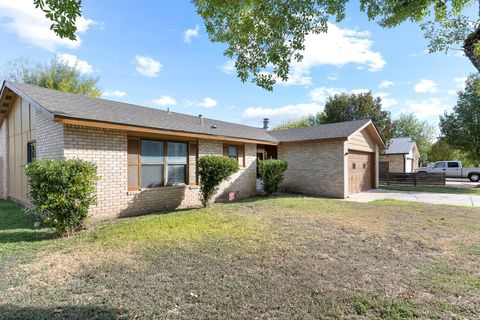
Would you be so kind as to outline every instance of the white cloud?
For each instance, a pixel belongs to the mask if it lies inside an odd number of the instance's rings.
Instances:
[[[385,89],[383,88],[388,88],[394,85],[394,82],[386,80],[384,80],[379,84],[379,88]]]
[[[430,99],[420,100],[408,100],[405,102],[405,106],[401,109],[399,113],[403,113],[407,114],[411,113],[415,114],[418,118],[423,119],[428,118],[434,116],[438,116],[442,114],[450,109],[450,107],[442,102],[439,98],[431,98]]]
[[[244,118],[255,119],[260,119],[266,117],[275,119],[277,121],[281,120],[294,119],[312,114],[315,114],[323,110],[323,106],[319,104],[315,103],[303,103],[297,104],[287,105],[283,107],[277,108],[270,108],[256,107],[258,108],[251,107],[244,110],[243,114],[242,114]]]
[[[184,33],[184,42],[189,43],[191,43],[192,39],[197,37],[199,33],[199,25],[196,25],[194,29],[187,29]]]
[[[390,93],[386,92],[379,92],[374,94],[374,96],[380,97],[382,100],[382,107],[386,109],[387,109],[398,104],[398,102],[397,100],[390,97]]]
[[[102,93],[102,97],[124,97],[126,94],[126,92],[119,90],[106,90],[106,91]]]
[[[50,28],[52,22],[46,18],[44,12],[34,7],[33,1],[24,0],[20,1],[0,0],[0,27],[4,28],[15,34],[20,38],[28,43],[49,51],[55,51],[59,47],[66,47],[72,49],[78,48],[81,43],[81,38],[77,35],[77,39],[73,41],[66,38],[59,38]],[[91,25],[97,23],[92,20],[79,17],[76,22],[77,28],[77,33],[83,33],[87,31]]]
[[[326,102],[327,98],[333,96],[337,94],[346,93],[358,94],[363,93],[367,93],[371,91],[371,90],[364,88],[360,88],[349,90],[343,89],[345,88],[326,87],[322,86],[311,90],[308,94],[311,100],[320,103],[324,104]]]
[[[207,108],[211,108],[217,105],[218,104],[217,101],[209,97],[205,97],[202,101],[196,104],[198,106],[204,107]]]
[[[136,67],[137,72],[147,77],[156,77],[158,76],[160,71],[163,66],[160,62],[151,58],[150,57],[137,55],[135,58],[137,66]]]
[[[329,80],[333,81],[338,80],[339,76],[338,78],[338,74],[334,73],[330,73],[332,74],[329,74],[326,78]]]
[[[468,78],[464,76],[459,76],[461,77],[456,77],[454,78],[454,82],[457,84],[458,88],[463,89],[465,86],[465,82],[466,82]]]
[[[328,33],[312,34],[308,35],[305,40],[305,49],[302,53],[304,57],[300,63],[296,62],[292,63],[290,72],[298,78],[305,74],[308,74],[311,68],[322,65],[333,65],[339,67],[348,64],[355,64],[359,67],[367,67],[369,71],[378,71],[382,69],[386,63],[380,52],[374,51],[372,49],[373,42],[370,38],[370,33],[351,29],[342,29],[333,24],[328,23]]]
[[[222,65],[220,67],[222,71],[223,72],[227,74],[234,74],[235,72],[235,61],[233,60],[228,60]]]
[[[166,95],[164,95],[157,99],[152,100],[154,101],[152,102],[157,105],[163,106],[176,105],[176,100],[170,96]]]
[[[437,84],[432,80],[425,79],[421,79],[414,87],[415,92],[422,93],[436,93],[439,91],[437,87]]]
[[[67,65],[71,67],[75,67],[80,73],[86,74],[91,73],[93,72],[93,68],[87,61],[78,59],[77,56],[70,54],[57,54],[57,56],[58,60]]]

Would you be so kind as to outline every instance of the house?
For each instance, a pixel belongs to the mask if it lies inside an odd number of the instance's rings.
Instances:
[[[419,165],[420,154],[417,146],[415,142],[411,138],[405,137],[399,138],[392,138],[388,146],[380,156],[380,161],[382,166],[388,166],[389,172],[404,172],[406,173],[415,172]]]
[[[237,198],[256,195],[256,159],[277,158],[288,160],[289,164],[282,187],[286,191],[318,196],[345,198],[350,194],[378,187],[378,150],[383,147],[383,142],[370,120],[363,120],[323,125],[307,128],[274,131],[232,123],[100,99],[6,81],[2,85],[0,95],[0,196],[22,203],[28,204],[28,185],[23,165],[36,159],[79,158],[95,163],[100,177],[97,187],[98,204],[90,208],[94,218],[101,219],[138,214],[161,210],[191,207],[199,204],[197,164],[199,157],[206,155],[222,155],[236,159],[242,168],[220,187],[216,200],[225,199],[229,192],[234,192]]]

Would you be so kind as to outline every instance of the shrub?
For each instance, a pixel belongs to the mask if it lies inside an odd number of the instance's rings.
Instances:
[[[202,156],[199,160],[198,170],[200,177],[200,182],[201,200],[204,207],[207,207],[210,200],[217,190],[221,183],[239,170],[239,166],[237,161],[233,159],[221,156],[208,155],[210,156]]]
[[[273,193],[277,192],[280,184],[283,180],[284,174],[288,167],[288,162],[284,160],[270,159],[266,160],[260,161],[259,166],[259,171],[260,177],[263,183],[264,190],[268,195],[272,195]]]
[[[95,191],[98,178],[95,165],[91,163],[78,159],[72,160],[65,160],[40,160],[26,165],[25,169],[30,183],[30,194],[34,207],[34,211],[41,216],[45,223],[52,225],[55,229],[58,236],[68,235],[85,227],[85,222],[88,215],[88,210],[91,205],[96,203]]]

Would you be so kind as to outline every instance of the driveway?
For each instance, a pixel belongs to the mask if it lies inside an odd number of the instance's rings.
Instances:
[[[480,196],[477,195],[463,194],[435,193],[410,191],[400,191],[377,189],[370,190],[355,194],[346,199],[347,201],[366,202],[389,199],[393,200],[414,201],[434,204],[453,205],[465,206],[480,207]]]

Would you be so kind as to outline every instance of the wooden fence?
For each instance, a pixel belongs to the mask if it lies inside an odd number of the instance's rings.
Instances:
[[[446,180],[445,173],[401,173],[385,172],[382,174],[380,174],[380,184],[391,185],[402,185],[425,186],[446,186]]]

